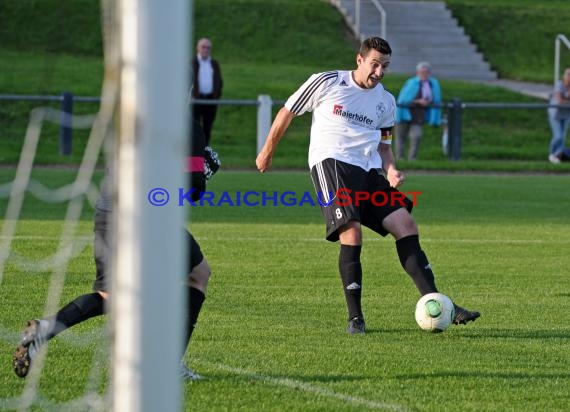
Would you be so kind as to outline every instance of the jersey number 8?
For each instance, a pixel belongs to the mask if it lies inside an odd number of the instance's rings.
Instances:
[[[337,208],[335,211],[336,217],[337,219],[341,219],[343,216],[341,211],[340,208]]]

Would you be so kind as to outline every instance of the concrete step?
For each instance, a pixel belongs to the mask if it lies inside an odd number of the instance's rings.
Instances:
[[[434,65],[433,72],[448,72],[454,70],[467,71],[471,72],[480,70],[485,72],[490,71],[490,69],[487,63],[480,63],[476,64],[457,61],[443,64]],[[390,72],[399,72],[410,73],[414,72],[418,61],[418,59],[410,60],[402,60],[395,57],[391,62],[389,68]]]
[[[481,70],[482,71],[491,71],[487,63],[473,63],[457,61],[455,62],[448,62],[445,64],[433,64],[433,72],[447,72],[452,70],[471,71]],[[399,72],[401,71],[407,73],[414,72],[418,61],[421,61],[421,59],[408,60],[400,59],[396,56],[391,61],[389,69],[392,72]]]
[[[464,29],[464,28],[458,25],[446,24],[442,23],[438,25],[434,24],[434,25],[427,26],[421,23],[402,24],[390,23],[386,23],[387,30],[391,33],[397,33],[403,35],[407,33],[409,34],[422,33],[436,34],[452,36],[468,36]],[[372,18],[369,24],[375,24]],[[380,25],[379,19],[376,24]]]
[[[432,63],[434,72],[450,69],[456,70],[460,68],[463,70],[468,69],[471,71],[478,70],[489,71],[491,70],[489,64],[485,62],[476,62],[456,61],[438,62],[440,61]],[[392,57],[390,65],[390,72],[398,72],[402,71],[407,72],[414,71],[418,62],[418,61],[429,60],[420,58],[410,59],[403,59],[396,55]]]
[[[471,43],[466,42],[462,39],[446,38],[447,37],[439,38],[433,42],[422,42],[421,36],[415,37],[409,39],[400,37],[393,33],[388,33],[386,41],[387,40],[394,52],[397,50],[407,53],[420,53],[424,50],[428,50],[439,55],[452,54],[460,53],[461,54],[468,54],[477,52],[476,46]],[[370,35],[377,35],[378,32],[370,31],[362,31],[366,38]],[[418,46],[419,41],[423,46]]]
[[[400,62],[411,62],[426,61],[430,62],[432,66],[447,66],[454,65],[458,62],[462,62],[464,64],[469,64],[474,66],[483,67],[490,70],[490,65],[480,55],[460,56],[456,55],[440,56],[434,56],[433,54],[425,53],[406,54],[400,53],[397,50],[392,53],[391,64],[396,64]]]
[[[492,81],[497,79],[496,73],[487,73],[480,71],[465,71],[451,70],[449,71],[439,71],[434,73],[434,75],[441,79],[463,80],[468,81]]]
[[[476,56],[479,58],[483,59],[483,55],[475,49],[473,45],[469,46],[446,44],[435,46],[427,46],[419,50],[408,47],[395,41],[391,41],[388,39],[389,42],[394,54],[406,55],[413,56],[418,54],[423,55],[434,55],[434,60],[440,58],[446,58],[447,56],[451,56],[455,57],[459,56],[466,59],[470,56]]]
[[[386,34],[387,40],[391,43],[397,43],[403,46],[406,45],[414,45],[418,48],[425,46],[435,47],[444,45],[447,46],[455,44],[465,46],[472,44],[469,40],[469,37],[457,36],[447,36],[444,34],[434,33],[436,34],[410,33],[397,33],[389,30]],[[362,32],[366,33],[369,31],[363,28]],[[425,40],[429,37],[429,41]]]
[[[443,43],[443,42],[437,45],[427,45],[421,49],[420,53],[434,55],[435,57],[451,55],[455,55],[458,53],[465,54],[463,52],[478,53],[475,45],[471,44],[463,45],[465,44],[459,44]],[[399,43],[398,41],[388,38],[390,45],[394,50],[394,52],[398,52],[402,54],[418,54],[417,46],[414,44],[409,44]]]

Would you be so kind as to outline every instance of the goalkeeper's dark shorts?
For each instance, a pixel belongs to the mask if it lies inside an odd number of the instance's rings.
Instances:
[[[332,242],[339,241],[339,229],[349,222],[354,221],[360,222],[364,226],[383,236],[387,236],[388,232],[382,225],[382,221],[389,215],[404,206],[411,213],[413,202],[402,192],[392,187],[379,170],[373,169],[366,171],[360,167],[331,158],[327,158],[311,168],[311,176],[317,195],[322,214],[326,223],[326,239]]]
[[[109,213],[96,209],[95,215],[94,242],[94,254],[96,269],[96,278],[93,285],[93,290],[97,292],[104,292],[108,291],[109,285],[106,276],[108,269],[108,265],[110,253],[108,246],[108,219]],[[187,256],[187,263],[189,268],[188,273],[195,267],[203,261],[204,257],[199,245],[193,236],[186,230],[184,230],[184,237],[189,253]]]
[[[189,273],[199,264],[203,261],[204,257],[201,250],[199,245],[193,236],[187,231],[185,231],[186,237],[186,241],[189,247],[188,249],[190,253],[188,257],[188,262],[190,270],[187,272]]]

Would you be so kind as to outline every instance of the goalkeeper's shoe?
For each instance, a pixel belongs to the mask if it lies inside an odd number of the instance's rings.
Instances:
[[[193,371],[192,369],[188,367],[182,362],[181,361],[179,368],[179,377],[183,380],[192,381],[201,380],[202,376]]]
[[[455,315],[453,322],[453,324],[459,325],[460,324],[466,324],[471,321],[475,321],[476,319],[480,317],[480,313],[477,311],[470,311],[455,304],[454,303]]]
[[[22,378],[26,377],[30,369],[32,361],[37,354],[40,348],[46,341],[46,332],[49,325],[46,320],[40,320],[35,319],[27,321],[22,338],[13,355],[13,367],[16,375]]]
[[[347,333],[352,334],[364,334],[365,332],[365,323],[364,319],[357,317],[356,317],[349,320],[348,323],[347,329]]]

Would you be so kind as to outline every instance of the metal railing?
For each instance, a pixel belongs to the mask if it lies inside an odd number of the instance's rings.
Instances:
[[[564,105],[545,103],[512,103],[490,102],[462,102],[459,98],[455,98],[449,102],[438,106],[447,109],[448,139],[448,159],[457,161],[461,159],[462,133],[462,126],[463,110],[468,109],[538,109],[559,108],[570,109],[570,105]]]
[[[555,49],[554,64],[555,68],[554,79],[554,85],[556,85],[560,78],[560,44],[563,43],[570,51],[570,40],[566,36],[562,34],[558,34],[555,39]]]
[[[71,155],[72,149],[72,118],[74,102],[95,103],[100,103],[100,97],[92,96],[75,96],[69,92],[65,92],[60,95],[32,95],[0,94],[0,101],[24,101],[47,102],[60,102],[62,115],[60,123],[60,137],[59,152],[63,155]],[[280,100],[274,101],[267,95],[259,95],[257,100],[249,99],[223,99],[219,100],[201,99],[191,99],[188,104],[219,105],[242,106],[257,106],[257,149],[260,150],[270,129],[272,120],[272,106],[278,104],[282,104],[285,102]]]
[[[60,95],[27,95],[5,94],[0,95],[0,101],[24,101],[47,102],[61,102],[61,112],[62,114],[60,124],[60,139],[59,150],[61,155],[71,155],[72,147],[72,132],[71,115],[73,112],[73,106],[74,102],[93,103],[100,103],[100,97],[88,96],[75,96],[69,92],[65,92]]]
[[[257,100],[234,100],[222,99],[218,100],[208,99],[193,99],[189,102],[192,104],[213,105],[232,105],[257,106],[257,124],[256,141],[257,153],[260,151],[264,144],[272,123],[272,109],[274,105],[282,105],[286,102],[283,100],[272,100],[269,95],[258,95]]]
[[[559,105],[547,103],[512,103],[490,102],[464,102],[459,98],[455,98],[450,101],[439,104],[433,104],[426,107],[439,108],[446,111],[448,138],[447,154],[450,160],[456,161],[461,159],[462,145],[462,133],[463,113],[465,109],[533,109],[564,108],[569,109],[570,105]],[[193,100],[192,103],[205,104],[239,104],[258,105],[257,122],[257,153],[260,151],[264,144],[272,123],[272,107],[275,105],[282,105],[286,101],[273,101],[269,95],[260,95],[257,100]],[[397,105],[400,107],[410,107],[410,105]]]
[[[447,115],[448,141],[447,153],[450,160],[461,160],[463,113],[465,109],[533,109],[564,108],[569,109],[570,105],[559,105],[547,103],[512,103],[490,102],[463,102],[460,98],[455,98],[450,101],[432,105],[428,107],[436,107],[446,111]],[[60,130],[60,153],[64,155],[71,154],[72,125],[70,120],[73,109],[73,101],[95,103],[101,102],[99,97],[83,96],[75,96],[67,92],[60,95],[39,96],[35,95],[18,95],[10,94],[0,95],[0,101],[54,101],[61,102],[62,119]],[[222,99],[218,100],[202,99],[193,99],[188,103],[193,104],[243,106],[257,106],[257,136],[256,141],[257,153],[262,149],[271,126],[273,106],[279,106],[284,104],[285,100],[272,100],[269,95],[259,95],[257,99]],[[398,105],[402,107],[409,107],[409,105]]]
[[[361,29],[361,0],[354,0],[354,23],[352,28],[356,36],[362,41],[363,37],[360,31]],[[386,39],[387,32],[386,27],[387,15],[386,11],[378,0],[370,0],[377,10],[380,15],[380,37]],[[342,9],[341,4],[341,0],[330,0],[331,3],[336,6],[339,10]]]
[[[383,8],[378,0],[371,0],[379,12],[381,17],[381,33],[380,37],[384,39],[386,39],[387,32],[386,31],[386,26],[387,14],[384,8]]]

